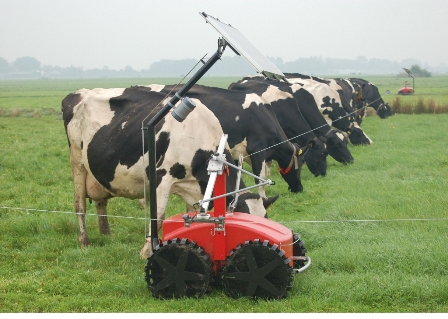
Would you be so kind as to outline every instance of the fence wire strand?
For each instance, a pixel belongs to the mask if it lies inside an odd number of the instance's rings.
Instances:
[[[366,219],[364,220],[360,219],[338,220],[304,220],[282,221],[275,221],[281,224],[319,223],[357,223],[380,222],[393,222],[416,221],[441,221],[448,220],[448,217],[436,217],[434,218],[409,218],[387,219]],[[150,221],[151,219],[144,217],[125,216],[113,215],[101,215],[93,213],[87,213],[83,214],[74,212],[61,211],[26,208],[12,207],[4,206],[0,206],[0,209],[7,210],[18,210],[30,212],[47,213],[71,214],[76,215],[95,216],[113,218],[131,219],[140,220]],[[157,219],[157,221],[162,221],[164,220]],[[184,221],[178,221],[182,223]]]

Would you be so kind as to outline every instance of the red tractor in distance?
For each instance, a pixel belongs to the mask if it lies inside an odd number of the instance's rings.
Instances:
[[[401,95],[405,95],[414,94],[414,89],[412,87],[408,87],[408,83],[409,82],[405,81],[405,86],[399,89],[398,94]]]

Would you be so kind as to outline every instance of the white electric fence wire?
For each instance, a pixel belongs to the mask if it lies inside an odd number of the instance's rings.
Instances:
[[[264,151],[277,146],[284,143],[289,142],[294,139],[301,136],[309,133],[313,131],[328,125],[329,127],[333,126],[327,123],[322,125],[308,131],[293,137],[288,139],[284,141],[273,145],[266,148],[252,153],[245,156],[244,157],[244,158],[249,157],[253,155]],[[354,111],[345,115],[344,116],[332,121],[332,123],[338,121],[355,113],[357,113],[357,110]]]
[[[366,219],[364,220],[360,219],[338,220],[306,220],[284,221],[277,221],[278,223],[283,224],[315,223],[352,223],[375,222],[392,222],[415,221],[443,221],[448,220],[448,217],[443,217],[439,218],[410,218],[388,219]],[[11,207],[5,206],[0,206],[0,209],[9,210],[21,210],[29,212],[39,212],[50,213],[71,214],[75,215],[96,216],[102,216],[110,218],[137,219],[135,220],[147,220],[146,216],[144,217],[123,216],[115,215],[102,215],[91,213],[82,214],[80,213],[59,211],[53,210],[49,210],[26,208]],[[245,224],[243,223],[251,224],[257,222],[242,222],[234,223],[230,221],[225,224]],[[184,223],[184,221],[179,220],[178,223]],[[156,219],[159,221],[164,221],[162,220]]]
[[[404,218],[402,219],[377,219],[361,220],[357,219],[349,220],[315,220],[279,221],[278,222],[283,224],[312,223],[344,223],[379,222],[392,222],[415,221],[439,221],[448,220],[448,218]],[[0,206],[0,209],[18,210],[22,210],[30,212],[43,212],[50,213],[73,214],[78,215],[81,213],[43,210],[27,208],[23,208]],[[144,217],[119,216],[113,215],[83,214],[87,216],[101,216],[111,218],[116,218],[146,220],[144,221],[152,220],[147,218],[147,210],[145,204],[144,209]],[[252,155],[274,147],[308,133],[330,124],[326,124],[323,125],[289,139],[248,155],[244,157],[248,157]],[[152,114],[152,110],[142,122],[142,141],[143,161],[143,165],[145,165],[144,158],[144,121]],[[173,89],[179,85],[205,57],[205,55],[184,77]],[[335,122],[357,112],[355,111],[345,115],[345,116],[331,122]],[[144,183],[144,200],[146,204],[146,183]],[[147,232],[147,224],[145,221],[145,235]],[[163,101],[160,101],[158,105],[153,110],[157,108],[157,107]],[[147,180],[144,171],[144,180]],[[167,96],[173,91],[171,90],[166,96]],[[164,221],[158,219],[156,221]]]

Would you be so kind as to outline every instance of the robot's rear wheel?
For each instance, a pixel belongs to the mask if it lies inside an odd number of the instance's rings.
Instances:
[[[145,278],[149,289],[155,297],[163,299],[190,297],[200,297],[209,290],[209,286],[213,273],[212,264],[209,258],[202,248],[195,243],[185,239],[179,240],[178,238],[167,241],[155,248],[146,262],[145,273]]]
[[[300,256],[304,257],[306,254],[307,250],[304,246],[304,242],[300,239],[300,235],[298,234],[294,234],[293,232],[293,255],[296,256]],[[305,261],[301,260],[295,260],[294,263],[294,267],[296,268],[300,268],[305,266]]]
[[[236,298],[243,296],[266,299],[285,297],[291,284],[292,276],[292,268],[289,264],[290,260],[284,256],[285,252],[279,249],[276,244],[270,244],[267,240],[263,242],[257,240],[253,241],[247,241],[233,250],[227,259],[223,272],[223,284],[227,292],[231,297]]]

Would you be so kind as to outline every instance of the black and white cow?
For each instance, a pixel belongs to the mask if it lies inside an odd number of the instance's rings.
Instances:
[[[362,121],[366,114],[364,105],[363,94],[362,96],[363,91],[361,85],[358,83],[352,83],[349,79],[343,78],[334,78],[328,80],[334,80],[337,85],[342,89],[343,94],[345,98],[349,103],[352,108],[358,113],[355,119],[361,126]]]
[[[293,73],[286,73],[285,75],[290,83],[300,84],[303,88],[311,93],[315,99],[320,112],[324,115],[329,124],[349,134],[349,140],[354,145],[371,144],[372,140],[367,136],[356,121],[353,114],[357,113],[353,110],[352,114],[346,111],[351,109],[347,101],[341,100],[341,94],[329,85],[319,80],[314,79],[309,76]]]
[[[348,81],[342,81],[339,79],[327,78],[323,78],[313,76],[309,78],[321,83],[326,84],[336,91],[339,95],[341,102],[342,106],[349,116],[349,120],[356,122],[359,126],[362,121],[364,113],[361,112],[365,108],[358,109],[353,107],[353,103],[356,106],[362,105],[362,101],[360,101],[359,92],[359,86],[355,85],[357,89]],[[306,78],[308,76],[302,76],[302,78]],[[352,100],[356,98],[355,102]]]
[[[113,197],[123,197],[133,199],[140,199],[145,197],[144,189],[148,190],[148,152],[142,127],[167,101],[165,95],[143,87],[132,87],[125,89],[82,89],[68,95],[62,102],[62,112],[70,150],[70,160],[74,181],[74,205],[78,218],[80,230],[79,241],[82,247],[90,244],[85,225],[86,197],[96,202],[101,234],[110,234],[106,208],[108,200]],[[171,194],[177,194],[184,200],[189,211],[196,210],[193,205],[203,198],[208,180],[207,161],[216,150],[223,133],[218,120],[211,111],[198,100],[193,99],[196,105],[195,110],[180,124],[171,115],[167,116],[156,125],[157,192],[157,217],[159,222],[164,219],[166,207]],[[236,210],[266,217],[266,207],[276,200],[278,196],[264,200],[258,194],[247,191],[240,195]],[[229,192],[236,184],[236,170],[231,167],[227,183]],[[142,257],[148,256],[151,245],[147,242],[142,250]],[[231,154],[227,147],[227,160],[231,160]]]
[[[351,83],[348,79],[332,78],[324,78],[313,76],[305,75],[297,73],[286,73],[286,77],[292,77],[304,79],[310,79],[320,83],[328,85],[338,93],[341,101],[341,105],[347,113],[351,121],[356,121],[360,125],[362,121],[364,114],[364,110],[362,98],[362,90],[359,85]]]
[[[265,163],[273,160],[277,162],[282,178],[287,182],[290,192],[301,192],[303,188],[300,177],[303,156],[299,156],[299,146],[289,142],[275,115],[269,100],[252,93],[251,94],[195,84],[188,92],[187,96],[198,100],[213,112],[218,119],[225,134],[228,134],[228,141],[234,160],[238,159],[242,153],[246,161],[251,165],[253,174],[258,176],[265,177]],[[173,85],[162,85],[154,84],[149,86],[152,90],[171,95],[175,94],[177,88]],[[266,197],[264,187],[260,187],[259,192],[262,197]]]
[[[263,96],[270,96],[271,103],[281,126],[288,137],[299,144],[308,146],[304,155],[305,161],[311,172],[316,176],[323,175],[324,167],[326,172],[326,159],[327,153],[342,164],[352,163],[354,160],[347,146],[348,140],[341,131],[331,128],[317,108],[316,103],[313,96],[299,84],[290,84],[283,82],[275,81],[258,77],[248,77],[230,85],[228,89],[249,92],[253,92]]]
[[[304,155],[304,160],[312,174],[316,176],[325,176],[327,165],[326,160],[328,153],[326,149],[325,141],[324,137],[317,137],[302,116],[298,108],[296,99],[294,97],[290,88],[288,87],[282,89],[277,86],[271,84],[278,83],[277,81],[266,82],[252,81],[241,81],[243,82],[234,83],[229,86],[229,89],[232,90],[251,94],[255,93],[261,98],[269,101],[282,128],[289,140],[299,144]]]
[[[381,96],[377,87],[372,83],[366,80],[358,78],[349,78],[348,80],[354,85],[358,85],[362,87],[362,98],[364,103],[366,107],[369,106],[373,107],[376,111],[379,117],[383,119],[393,115],[392,109],[388,103],[385,103]]]

